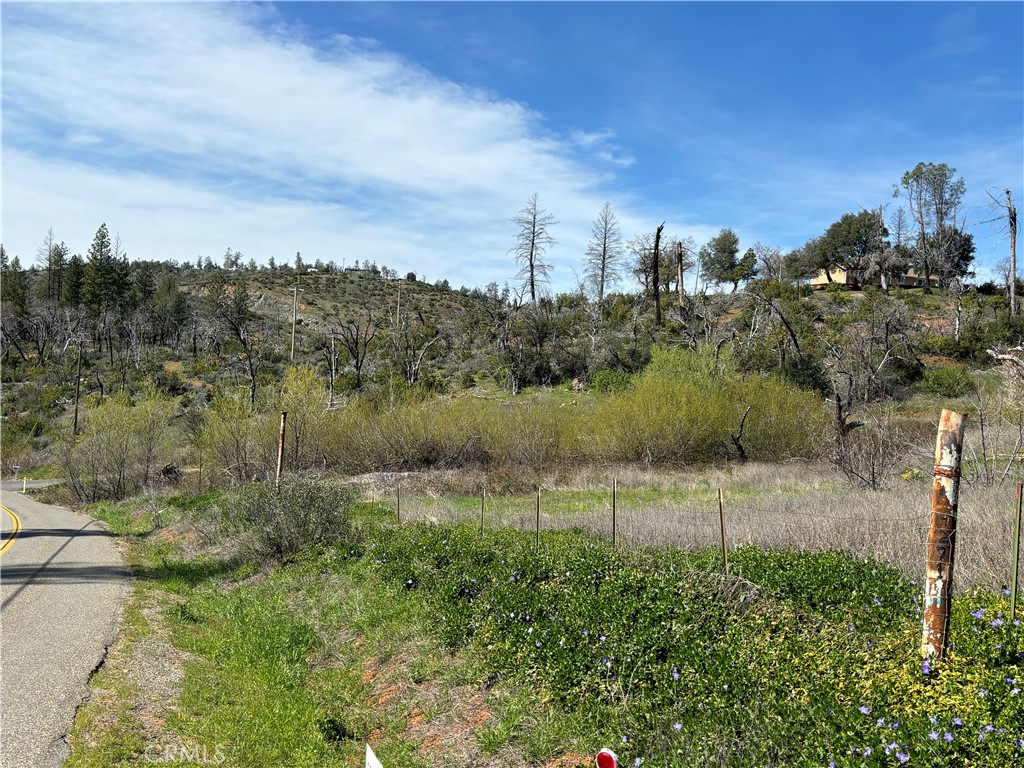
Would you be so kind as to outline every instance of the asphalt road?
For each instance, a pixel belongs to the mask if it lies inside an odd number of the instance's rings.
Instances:
[[[0,531],[0,699],[0,768],[47,768],[61,765],[69,752],[65,739],[75,712],[86,696],[88,679],[103,659],[107,646],[113,641],[130,587],[130,574],[114,544],[114,537],[93,520],[63,508],[41,504],[8,489],[21,489],[21,481],[0,484]]]

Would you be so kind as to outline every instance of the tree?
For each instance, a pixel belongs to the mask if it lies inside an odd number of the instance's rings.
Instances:
[[[85,273],[85,266],[81,255],[75,254],[68,262],[61,293],[60,302],[65,306],[76,308],[82,303]]]
[[[861,276],[867,267],[870,256],[883,250],[883,241],[886,234],[884,226],[880,229],[876,211],[862,211],[856,214],[850,213],[845,214],[828,228],[817,244],[817,260],[819,268],[825,271],[828,281],[832,282],[831,270],[843,269]]]
[[[796,281],[812,279],[818,272],[818,251],[821,237],[810,238],[803,246],[788,253],[783,260],[783,270],[787,279]]]
[[[63,242],[57,244],[52,227],[47,233],[37,253],[37,262],[40,268],[46,271],[46,280],[43,294],[46,299],[57,303],[61,296],[65,269],[70,251]]]
[[[15,256],[9,264],[5,264],[2,273],[2,281],[0,281],[0,301],[11,309],[19,318],[28,315],[28,282],[26,274],[22,268],[18,256]]]
[[[585,276],[588,282],[596,292],[598,302],[602,304],[607,286],[621,279],[621,268],[624,251],[617,220],[607,201],[592,225],[592,234],[586,253],[585,268]]]
[[[753,248],[748,248],[744,255],[740,260],[734,273],[734,285],[738,285],[739,282],[747,283],[755,278],[758,273],[758,262],[757,255]]]
[[[523,278],[530,295],[531,303],[536,304],[539,285],[546,282],[552,266],[544,260],[545,249],[554,243],[549,231],[551,226],[558,223],[551,214],[538,207],[538,196],[535,192],[528,201],[526,205],[512,221],[519,229],[515,245],[510,251],[520,265],[520,270],[517,274],[517,278]]]
[[[784,259],[781,249],[765,245],[758,242],[751,247],[756,257],[758,272],[763,278],[773,280],[782,281],[784,273]]]
[[[358,390],[362,385],[362,372],[371,349],[371,345],[377,332],[371,313],[367,308],[365,322],[361,323],[358,319],[349,319],[339,327],[336,337],[343,347],[349,354],[356,377],[355,386]]]
[[[112,242],[106,224],[101,224],[88,251],[82,290],[82,302],[96,314],[116,308],[126,300],[129,286],[129,269],[126,255],[122,249],[119,235]]]
[[[926,291],[929,286],[934,271],[944,270],[942,263],[950,258],[951,252],[947,247],[954,248],[957,243],[944,237],[947,230],[958,228],[957,219],[966,189],[963,178],[954,179],[956,169],[943,164],[922,163],[902,175],[900,186],[894,187],[893,196],[898,198],[902,194],[907,202],[910,214],[918,229],[916,248],[917,259],[925,278]]]
[[[739,238],[732,229],[725,228],[701,248],[699,255],[702,271],[705,277],[718,284],[732,283],[734,293],[738,286],[740,279],[737,272],[739,265],[737,258],[739,247]]]
[[[660,247],[661,237],[664,227],[664,222],[656,228],[654,244],[652,255],[653,272],[651,281],[654,294],[655,310],[655,324],[659,326],[662,324],[662,316],[660,298],[660,267],[661,251]]]
[[[230,291],[223,271],[217,269],[212,276],[207,286],[206,309],[215,326],[239,343],[241,347],[249,379],[249,408],[255,412],[258,375],[265,362],[261,341],[255,327],[256,316],[251,307],[252,301],[248,289],[248,282],[244,275],[240,275]]]

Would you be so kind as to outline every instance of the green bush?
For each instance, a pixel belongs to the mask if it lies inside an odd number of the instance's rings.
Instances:
[[[960,365],[944,365],[924,369],[922,378],[917,386],[923,392],[945,397],[959,397],[970,391],[973,386],[973,380],[968,370]]]
[[[593,387],[596,392],[605,394],[624,391],[630,386],[631,377],[627,372],[620,369],[603,369],[593,373],[592,382]]]
[[[230,530],[241,534],[243,552],[254,559],[283,558],[307,549],[335,545],[352,546],[358,544],[358,534],[353,524],[351,510],[356,497],[351,490],[327,482],[292,479],[283,480],[279,493],[271,483],[262,483],[246,486],[226,501],[227,507],[224,517]]]

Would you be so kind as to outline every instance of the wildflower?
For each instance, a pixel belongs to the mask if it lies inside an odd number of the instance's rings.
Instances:
[[[869,715],[870,713],[870,709],[867,705],[863,705],[859,707],[859,711],[864,715]]]
[[[928,735],[930,740],[935,741],[939,740],[939,735],[937,731],[933,730],[931,731],[930,731]]]
[[[937,721],[937,717],[933,715],[929,717],[929,722],[934,725]]]
[[[951,743],[954,739],[954,737],[952,733],[948,731],[944,733],[943,738],[947,743]]]
[[[674,730],[678,731],[682,729],[682,724],[679,722],[675,722],[672,726]]]
[[[963,720],[959,717],[954,717],[952,721],[952,725],[956,727],[959,727],[963,725]]]
[[[1020,688],[1016,687],[1012,688],[1009,693],[1012,696],[1018,696],[1020,692]]]
[[[634,768],[639,768],[643,763],[643,758],[637,757],[635,760],[634,764]]]
[[[999,627],[1003,625],[1005,621],[1001,618],[997,618],[991,621],[991,626],[994,627]]]
[[[871,756],[873,750],[870,746],[866,746],[863,751],[864,756]]]
[[[931,674],[932,670],[929,660],[925,659],[922,665],[922,673],[927,676]]]
[[[896,756],[900,764],[904,764],[908,762],[910,758],[908,754],[901,751],[897,751]]]
[[[984,608],[980,608],[975,611],[971,613],[972,616],[979,619],[983,617],[984,613]]]
[[[1012,593],[1011,592],[1009,587],[1004,587],[1002,590],[1002,594],[1008,596]]]
[[[977,694],[979,698],[984,698],[986,697],[988,693],[987,689],[980,689]]]
[[[680,678],[680,674],[675,666],[673,666],[672,669],[672,676],[673,680],[679,680]]]
[[[880,601],[877,597],[872,599],[872,602],[874,606],[878,607],[882,605],[881,601]]]
[[[885,727],[885,722],[886,722],[884,717],[880,718],[876,721],[876,726],[880,728]]]

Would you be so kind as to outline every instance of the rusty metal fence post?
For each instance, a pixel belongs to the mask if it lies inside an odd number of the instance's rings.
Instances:
[[[925,580],[923,626],[921,654],[936,661],[944,660],[948,642],[960,473],[963,439],[966,415],[944,409],[941,414],[937,435]]]

